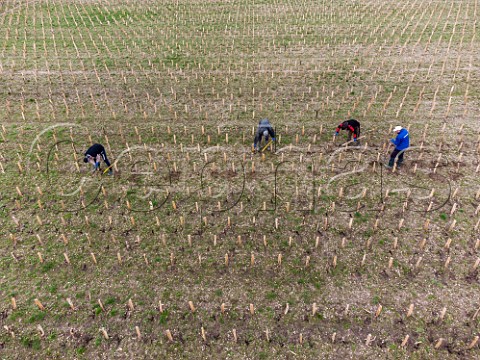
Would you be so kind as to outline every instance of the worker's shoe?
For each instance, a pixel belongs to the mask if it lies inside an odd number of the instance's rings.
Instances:
[[[388,169],[392,169],[394,165],[394,159],[391,158],[389,161],[389,163],[384,166]]]

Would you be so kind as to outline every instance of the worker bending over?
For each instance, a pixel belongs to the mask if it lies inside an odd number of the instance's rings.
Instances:
[[[268,119],[262,119],[259,123],[254,140],[254,151],[258,150],[258,146],[262,143],[262,139],[264,139],[266,145],[268,143],[270,136],[273,142],[274,140],[275,142],[275,133]]]
[[[360,138],[360,124],[357,120],[353,119],[351,119],[345,121],[338,125],[338,127],[337,127],[334,135],[338,137],[340,130],[346,130],[348,133],[348,141],[351,141],[353,135],[353,141],[357,143],[359,136]]]
[[[100,160],[104,159],[103,160],[107,166],[108,172],[110,176],[113,172],[112,171],[111,165],[107,157],[104,146],[100,144],[93,144],[85,153],[84,162],[87,163],[91,163],[94,167],[94,171],[96,170],[100,170]]]

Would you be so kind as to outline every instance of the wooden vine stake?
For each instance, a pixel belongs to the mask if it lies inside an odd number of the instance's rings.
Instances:
[[[362,268],[365,264],[366,262],[366,260],[367,254],[365,253],[362,258],[361,263]]]
[[[368,334],[366,339],[365,344],[366,346],[370,346],[370,344],[376,339],[370,334]]]
[[[208,341],[207,340],[206,337],[206,333],[204,328],[202,325],[201,330],[201,335],[204,342]]]
[[[35,298],[34,301],[34,302],[40,310],[44,311],[45,309],[45,308],[41,302],[40,303],[39,299]]]
[[[456,224],[456,219],[453,219],[452,223],[451,224],[448,229],[449,232],[451,232],[454,228]]]
[[[415,269],[418,269],[419,268],[421,263],[423,259],[423,257],[419,257],[415,265]]]
[[[127,304],[130,311],[133,311],[134,309],[134,305],[132,299],[129,299]]]
[[[448,250],[449,250],[452,240],[451,238],[448,238],[444,246],[445,249]]]
[[[71,299],[69,298],[66,299],[66,300],[70,307],[72,311],[75,311],[76,309]]]
[[[101,332],[104,338],[104,339],[108,340],[109,338],[108,334],[105,328],[103,328],[103,327],[99,329],[99,332]]]
[[[444,318],[446,314],[447,308],[445,307],[443,307],[440,313],[439,319],[441,322]]]
[[[437,349],[441,348],[445,341],[443,338],[439,338],[434,347],[436,349]]]
[[[450,262],[451,262],[451,258],[452,257],[448,256],[445,262],[444,266],[445,270],[448,270]]]
[[[45,332],[43,328],[40,324],[37,325],[37,329],[39,332],[41,337],[44,337],[45,336]]]
[[[477,258],[473,266],[472,267],[472,271],[475,271],[478,267],[480,264],[480,258]]]
[[[97,301],[99,305],[103,312],[104,312],[106,311],[102,302],[99,298],[98,301]]]
[[[423,250],[426,244],[427,240],[426,238],[423,238],[419,245],[421,251],[422,250]]]
[[[412,316],[414,309],[414,304],[410,304],[410,305],[407,312],[407,318],[410,318],[408,317]]]
[[[12,297],[11,299],[12,309],[15,310],[17,309],[17,305],[15,297]]]
[[[401,347],[405,347],[407,344],[409,339],[409,335],[407,334],[401,344]]]
[[[479,340],[479,336],[475,336],[473,340],[472,340],[467,348],[469,350],[470,350],[476,346]]]
[[[196,310],[195,307],[192,301],[189,301],[188,304],[191,311],[193,314]]]
[[[13,338],[15,338],[15,334],[13,330],[9,329],[11,328],[5,325],[3,327],[8,333],[9,331],[10,336]]]
[[[170,330],[168,328],[165,332],[165,334],[167,337],[168,341],[173,342],[173,337]]]

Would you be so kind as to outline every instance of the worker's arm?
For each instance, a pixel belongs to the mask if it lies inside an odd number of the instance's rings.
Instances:
[[[355,141],[357,139],[357,135],[355,130],[354,127],[353,127],[350,125],[348,125],[348,129],[353,133],[353,137]]]
[[[93,171],[97,170],[98,166],[97,165],[96,159],[95,158],[90,156],[88,159],[88,161],[93,167],[94,168]]]
[[[391,138],[393,139],[390,139],[390,142],[395,146],[397,146],[399,141],[398,135],[395,139]]]
[[[275,133],[272,127],[270,125],[267,129],[271,138],[274,139],[275,139]]]

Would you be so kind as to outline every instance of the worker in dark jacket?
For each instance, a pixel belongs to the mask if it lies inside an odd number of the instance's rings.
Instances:
[[[108,171],[110,175],[112,174],[112,170],[111,165],[108,159],[106,154],[105,149],[101,144],[93,144],[85,153],[84,162],[86,163],[90,162],[94,167],[94,171],[96,170],[100,170],[100,160],[104,159],[103,160],[107,166]]]
[[[403,162],[404,158],[404,152],[410,145],[409,133],[408,130],[400,126],[396,126],[393,130],[397,135],[395,139],[390,139],[390,141],[395,147],[390,156],[389,164],[385,166],[388,168],[393,168],[395,160],[398,155],[397,167],[401,166]]]
[[[265,141],[265,143],[268,143],[270,136],[274,142],[275,140],[275,132],[268,119],[262,119],[259,123],[256,134],[254,140],[254,150],[258,150],[258,146],[262,141],[263,138]]]
[[[359,136],[360,138],[360,124],[357,120],[353,119],[350,119],[338,125],[338,127],[337,127],[334,135],[338,137],[340,130],[347,130],[348,134],[348,140],[349,142],[352,138],[353,135],[353,141],[357,143]]]

